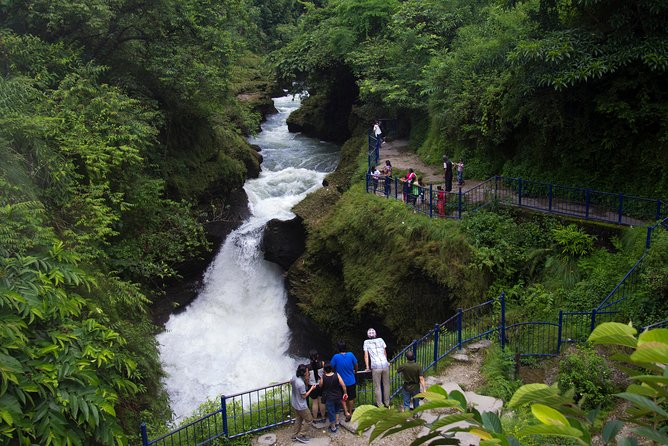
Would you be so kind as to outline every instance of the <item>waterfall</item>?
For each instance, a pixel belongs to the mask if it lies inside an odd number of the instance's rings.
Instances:
[[[249,140],[261,147],[264,160],[259,178],[248,181],[244,187],[248,195],[251,215],[240,227],[229,235],[204,275],[203,287],[197,297],[183,312],[171,316],[165,327],[165,331],[157,336],[161,359],[168,375],[164,382],[170,397],[171,407],[177,418],[187,416],[207,399],[216,399],[222,394],[231,394],[290,379],[297,361],[286,354],[290,337],[285,310],[287,297],[281,269],[276,265],[264,260],[260,248],[264,225],[272,218],[287,220],[295,215],[289,210],[309,193],[319,188],[326,173],[333,171],[338,162],[339,147],[289,132],[285,121],[290,112],[299,107],[299,100],[288,96],[273,100],[279,112],[262,124],[262,132]]]

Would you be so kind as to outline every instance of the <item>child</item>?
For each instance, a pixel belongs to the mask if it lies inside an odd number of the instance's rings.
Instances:
[[[379,177],[381,174],[376,167],[377,166],[371,166],[370,168],[371,182],[372,180],[374,195],[376,192],[378,187],[378,183]]]
[[[460,186],[464,185],[463,176],[464,164],[462,159],[461,158],[457,164],[456,162],[457,170],[457,177],[458,185]]]
[[[444,190],[442,186],[438,185],[437,188],[437,207],[438,213],[440,217],[444,217],[445,215],[446,195]]]
[[[346,386],[339,374],[334,372],[330,362],[326,362],[324,366],[324,374],[319,384],[322,391],[322,397],[325,403],[328,419],[330,425],[329,429],[333,433],[337,432],[338,418],[339,411],[344,411],[347,418],[349,415],[346,408],[342,403],[348,398]]]

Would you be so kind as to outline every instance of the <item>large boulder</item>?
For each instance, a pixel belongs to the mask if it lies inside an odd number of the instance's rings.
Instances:
[[[296,217],[292,219],[285,221],[274,219],[269,221],[264,230],[262,246],[265,260],[279,264],[286,272],[292,264],[302,255],[305,249],[306,233],[301,217]]]

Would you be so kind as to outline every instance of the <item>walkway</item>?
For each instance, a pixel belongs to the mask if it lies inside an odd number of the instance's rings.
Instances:
[[[412,167],[422,179],[419,199],[409,195],[408,200],[404,200],[402,183],[398,182],[396,174],[389,184],[381,181],[376,185],[371,183],[370,176],[368,187],[378,195],[403,200],[414,206],[416,211],[435,217],[461,218],[462,213],[476,210],[492,202],[559,215],[623,225],[638,226],[657,221],[666,213],[666,204],[660,200],[599,191],[587,188],[569,186],[530,180],[497,176],[484,181],[467,179],[461,190],[455,183],[452,192],[448,193],[444,212],[439,214],[437,209],[436,185],[443,185],[443,166],[431,166],[424,163],[408,146],[408,142],[404,140],[396,140],[382,145],[380,152],[380,167],[389,159],[396,173]],[[433,184],[431,201],[429,191]]]
[[[409,168],[413,168],[418,175],[423,177],[424,184],[442,185],[444,181],[444,174],[442,164],[438,166],[429,165],[425,164],[413,150],[409,148],[409,144],[407,140],[395,140],[386,142],[381,146],[380,153],[379,170],[384,165],[385,161],[389,159],[395,171],[400,170],[406,171]],[[478,180],[467,180],[462,188],[462,193],[482,183]],[[453,190],[457,190],[456,179],[455,173]]]
[[[487,411],[499,412],[503,404],[501,400],[473,393],[484,384],[484,379],[479,372],[482,359],[483,349],[489,345],[489,341],[480,341],[467,347],[453,357],[453,361],[436,375],[426,377],[427,387],[438,384],[448,391],[458,390],[465,394],[469,403],[482,412]],[[309,428],[306,433],[312,439],[308,442],[308,446],[368,446],[369,430],[362,435],[356,435],[355,426],[350,423],[344,423],[337,433],[331,434],[327,429],[327,424],[319,424],[317,429]],[[293,446],[299,444],[291,440],[293,425],[277,429],[268,434],[264,434],[254,440],[253,444],[259,446]],[[417,428],[404,431],[390,437],[374,441],[371,446],[408,446],[419,436],[427,432],[426,428]],[[461,446],[479,445],[479,438],[467,433],[457,433]],[[421,418],[430,423],[436,420],[437,414],[432,411],[425,411]],[[393,402],[399,405],[400,398],[396,398]]]

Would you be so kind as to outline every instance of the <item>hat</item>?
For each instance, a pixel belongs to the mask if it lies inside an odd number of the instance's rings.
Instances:
[[[376,332],[373,328],[369,328],[367,332],[367,336],[370,338],[375,338],[376,336]]]

